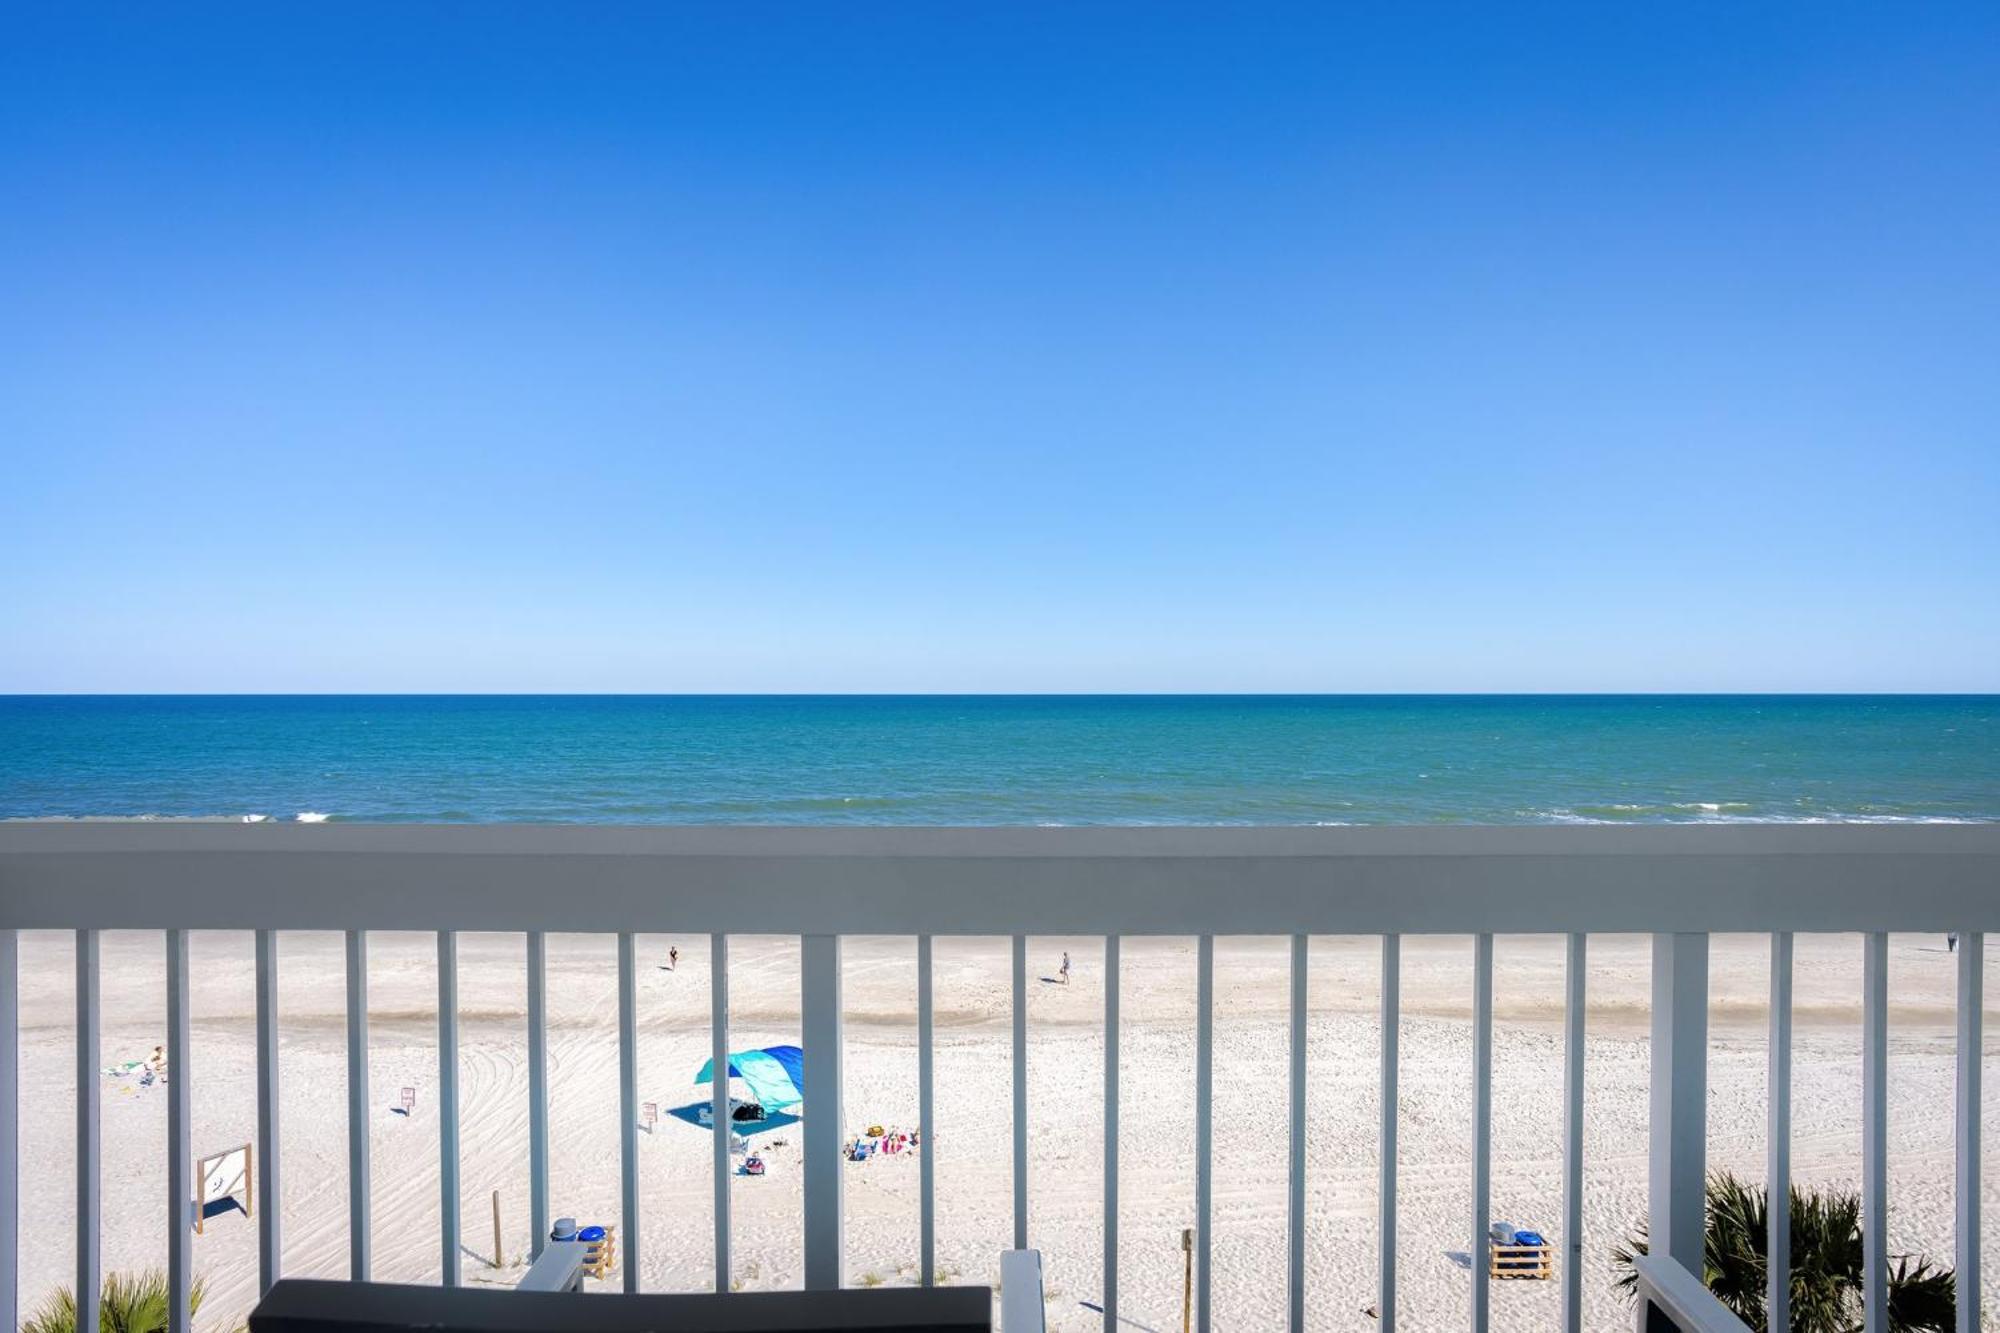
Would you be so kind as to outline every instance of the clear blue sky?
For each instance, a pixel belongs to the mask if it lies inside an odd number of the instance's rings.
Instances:
[[[1217,7],[1050,5],[19,5],[6,14],[0,74],[0,690],[2000,690],[2000,5],[1800,5]]]

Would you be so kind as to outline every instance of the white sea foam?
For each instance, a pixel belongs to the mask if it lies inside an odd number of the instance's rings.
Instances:
[[[257,813],[255,814],[248,814],[241,816],[241,822],[246,823],[258,823],[268,821],[269,816],[265,814]]]
[[[302,823],[319,823],[326,822],[329,817],[326,813],[311,811],[301,811],[295,817],[296,821]]]
[[[1973,817],[1848,813],[1839,812],[1813,815],[1724,813],[1722,809],[1700,803],[1679,803],[1662,809],[1674,811],[1701,811],[1697,814],[1664,813],[1637,820],[1585,814],[1569,808],[1522,810],[1515,813],[1530,822],[1576,825],[1686,824],[1803,825],[1934,825],[1989,824],[1997,821]],[[1620,805],[1602,808],[1623,810],[1650,808]],[[1725,803],[1724,808],[1749,808],[1747,803]]]

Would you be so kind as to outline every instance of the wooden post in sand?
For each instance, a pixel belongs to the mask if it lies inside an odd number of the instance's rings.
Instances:
[[[503,1253],[500,1199],[500,1192],[497,1188],[492,1191],[491,1197],[493,1222],[494,1256],[493,1267],[498,1268],[505,1266]]]
[[[1194,1232],[1192,1228],[1183,1230],[1182,1241],[1185,1262],[1184,1272],[1183,1333],[1191,1333],[1192,1264]]]

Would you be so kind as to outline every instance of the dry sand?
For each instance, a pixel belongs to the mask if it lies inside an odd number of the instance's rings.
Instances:
[[[1285,1300],[1287,945],[1279,939],[1217,942],[1215,1327],[1254,1331],[1282,1328]],[[1120,1312],[1133,1330],[1178,1328],[1181,1306],[1180,1228],[1193,1223],[1194,948],[1191,941],[1128,939],[1123,951]],[[1471,944],[1463,937],[1405,941],[1398,1264],[1404,1328],[1463,1327],[1468,1303]],[[1376,1270],[1379,945],[1371,938],[1312,942],[1306,1302],[1313,1329],[1369,1329]],[[1044,1255],[1052,1328],[1100,1327],[1103,942],[1039,937],[1030,943],[1031,1238]],[[992,1282],[1011,1233],[1009,950],[1003,940],[940,940],[936,946],[938,1267],[947,1281]],[[665,1113],[704,1096],[691,1078],[709,1052],[707,940],[641,938],[641,1099],[660,1103],[659,1127],[639,1140],[642,1211],[637,1261],[646,1290],[707,1289],[712,1277],[710,1137]],[[428,936],[371,935],[371,1077],[375,1276],[422,1283],[439,1276],[434,944]],[[523,945],[520,936],[466,934],[460,942],[463,1238],[466,1281],[511,1283],[529,1246]],[[343,951],[337,936],[299,933],[280,940],[284,1272],[344,1277],[347,1264]],[[1649,952],[1643,938],[1601,936],[1591,941],[1584,1266],[1587,1328],[1625,1330],[1631,1317],[1611,1288],[1607,1249],[1644,1210]],[[1493,1213],[1560,1243],[1562,941],[1553,937],[1502,937],[1497,948]],[[1938,936],[1892,941],[1891,1249],[1951,1260],[1954,967]],[[615,943],[607,937],[561,936],[549,946],[552,1190],[555,1210],[589,1223],[619,1220]],[[35,932],[23,936],[22,1280],[28,1308],[73,1273],[73,968],[70,936]],[[1848,935],[1798,941],[1794,1170],[1801,1182],[1859,1183],[1859,941]],[[914,941],[904,937],[846,941],[847,1128],[916,1122]],[[194,936],[191,1090],[197,1154],[255,1136],[251,940],[245,933]],[[1763,1177],[1766,951],[1763,939],[1717,938],[1712,965],[1711,1164]],[[164,1264],[164,1092],[104,1080],[102,1261],[107,1272]],[[845,1166],[849,1283],[914,1282],[918,1255],[918,1161],[909,1155]],[[775,1132],[768,1177],[734,1181],[734,1281],[744,1289],[797,1285],[800,1275],[799,1127]],[[103,1064],[144,1057],[163,1037],[163,948],[158,934],[114,931],[103,939]],[[733,1048],[799,1039],[797,941],[774,936],[732,940]],[[255,1297],[255,1223],[227,1214],[194,1241],[208,1296],[200,1326],[234,1328]],[[1557,1285],[1510,1282],[1493,1290],[1494,1327],[1539,1331],[1557,1326]],[[501,1198],[503,1266],[494,1269],[490,1192]],[[1045,983],[1065,947],[1076,963],[1071,986]],[[419,1090],[413,1118],[391,1113],[403,1084]],[[1988,1078],[1986,1123],[2000,1122],[2000,1079]],[[1986,1213],[2000,1216],[2000,1176],[1986,1174]],[[678,971],[663,969],[669,942],[682,950]]]

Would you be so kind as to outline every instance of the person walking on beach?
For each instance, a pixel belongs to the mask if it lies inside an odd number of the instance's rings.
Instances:
[[[677,946],[670,946],[668,970],[673,971],[677,970],[678,952]]]
[[[1065,949],[1062,956],[1059,972],[1061,984],[1067,986],[1070,980],[1071,964],[1070,956]]]

